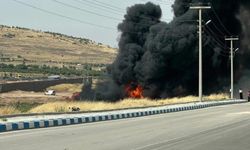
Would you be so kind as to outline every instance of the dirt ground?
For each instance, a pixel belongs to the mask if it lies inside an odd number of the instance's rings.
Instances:
[[[18,91],[14,91],[12,92],[4,93],[0,93],[0,105],[7,105],[10,103],[14,103],[18,102],[23,103],[45,103],[49,102],[60,101],[69,99],[72,95],[72,93],[68,92],[57,92],[55,96],[50,96],[46,95],[45,96],[43,92],[34,92]]]

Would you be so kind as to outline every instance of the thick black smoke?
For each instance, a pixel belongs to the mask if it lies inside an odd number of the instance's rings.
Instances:
[[[217,92],[225,87],[229,85],[230,69],[229,58],[229,43],[225,43],[224,36],[229,35],[241,35],[241,42],[236,43],[236,46],[241,46],[241,52],[235,56],[235,68],[238,80],[244,70],[250,67],[247,62],[250,57],[249,34],[249,19],[250,2],[247,0],[176,0],[173,6],[174,18],[169,24],[160,20],[162,13],[160,7],[150,2],[143,4],[138,4],[128,8],[124,19],[122,23],[118,25],[118,29],[121,33],[119,44],[119,53],[116,59],[110,69],[113,81],[113,85],[116,85],[115,91],[110,91],[105,96],[106,99],[113,98],[118,99],[127,96],[124,92],[123,87],[132,83],[143,87],[143,96],[153,98],[163,98],[167,97],[188,95],[197,93],[198,85],[198,40],[197,27],[198,11],[189,9],[190,3],[210,3],[213,9],[209,10],[203,12],[204,25],[210,18],[213,22],[203,27],[204,32],[203,45],[203,75],[204,93],[207,94]],[[100,92],[100,100],[102,96]]]

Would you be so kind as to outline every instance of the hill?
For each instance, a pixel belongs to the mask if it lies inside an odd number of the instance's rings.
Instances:
[[[58,33],[46,32],[38,31],[25,28],[4,26],[5,25],[0,25],[0,62],[3,62],[11,64],[21,64],[19,63],[42,65],[57,66],[59,67],[67,65],[86,64],[86,63],[95,64],[110,64],[114,59],[116,55],[117,50],[106,45],[101,44],[88,39],[83,38],[79,38]]]

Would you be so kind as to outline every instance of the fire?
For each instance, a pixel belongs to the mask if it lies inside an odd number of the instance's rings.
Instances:
[[[142,86],[138,85],[128,84],[125,88],[126,93],[128,97],[132,98],[141,99],[139,98],[144,98],[143,95],[143,90]]]

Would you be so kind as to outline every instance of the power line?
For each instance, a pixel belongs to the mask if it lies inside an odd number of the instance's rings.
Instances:
[[[67,7],[73,8],[81,11],[84,12],[91,14],[95,14],[93,15],[104,17],[109,19],[121,21],[121,19],[116,18],[109,16],[104,15],[97,13],[87,10],[74,6],[63,2],[60,2],[56,0],[52,0],[52,1]]]
[[[62,15],[58,13],[50,11],[45,9],[39,8],[33,5],[27,4],[27,3],[16,0],[13,0],[13,1],[28,7],[30,7],[37,10],[53,15],[64,18],[74,21],[81,23],[86,24],[93,26],[104,28],[104,29],[115,30],[115,28],[113,28],[109,27],[96,24],[84,21],[71,17]],[[149,25],[147,24],[143,24],[139,23],[129,22],[133,24],[144,25]],[[133,32],[126,32],[128,33],[139,34],[141,33]]]
[[[39,8],[33,5],[27,4],[27,3],[16,0],[12,0],[15,2],[28,7],[38,10],[42,12],[48,13],[48,14],[56,16],[70,20],[85,24],[88,24],[89,25],[98,27],[111,30],[115,31],[115,28],[113,28],[109,27],[96,24],[84,21],[74,18],[67,16],[62,15],[58,13],[50,11],[45,9]],[[123,32],[122,33],[142,34],[141,33],[128,31],[127,31]],[[132,24],[147,25],[149,24],[143,24],[131,22]]]
[[[111,11],[113,10],[105,7],[100,6],[98,7],[95,6],[99,6],[91,2],[77,0],[73,0],[76,2],[83,5],[87,5],[93,8],[95,8],[99,10],[101,9],[106,12],[109,12],[113,14],[119,15],[123,15],[123,13],[117,13],[120,12],[115,10]]]
[[[207,46],[212,46],[210,45],[214,46],[213,49],[215,48],[219,48],[221,53],[227,56],[229,55],[229,52],[225,51],[223,47],[222,47],[216,42],[213,41],[206,45]],[[212,40],[213,40],[213,39],[212,38]]]
[[[114,7],[109,7],[105,5],[97,3],[92,1],[86,0],[78,0],[76,1],[83,2],[87,2],[92,4],[96,6],[102,7],[107,9],[110,10],[118,12],[120,12],[120,8],[119,10],[112,8]]]
[[[228,53],[227,52],[223,50],[226,49],[218,43],[215,39],[211,38],[212,41],[209,43],[211,44],[221,49],[221,51],[222,49],[224,53]],[[207,33],[205,34],[208,36],[209,36]],[[215,44],[216,44],[217,45],[215,45]]]
[[[213,41],[209,44],[211,44],[216,47],[218,47],[222,50],[220,51],[223,52],[225,54],[229,54],[229,52],[225,50],[226,46],[221,45],[221,43],[216,40],[210,33],[205,31],[206,35],[210,37],[212,40]]]
[[[115,31],[115,28],[113,28],[106,26],[100,25],[85,21],[82,21],[82,20],[67,16],[60,14],[56,12],[54,12],[41,8],[38,7],[21,1],[17,0],[12,0],[17,3],[18,3],[27,7],[34,8],[32,9],[38,10],[45,13],[59,17],[73,21],[78,22],[80,23],[89,25],[101,28]],[[136,34],[140,35],[142,33],[127,31],[123,32],[120,32],[125,34],[127,33]],[[132,22],[129,22],[133,24],[143,25],[147,25],[149,24],[144,24]],[[185,34],[184,36],[180,35],[174,37],[178,38],[185,37]],[[165,35],[165,33],[157,33],[157,35]],[[181,22],[183,22],[182,20]]]
[[[155,0],[155,2],[156,2],[163,5],[173,5],[170,3],[165,2],[167,1],[160,0]],[[148,2],[148,0],[139,0],[143,2]],[[151,2],[152,2],[152,1],[151,0]]]
[[[212,49],[213,49],[213,51],[224,57],[229,57],[229,52],[225,51],[224,50],[223,46],[222,48],[221,45],[216,42],[211,36],[212,35],[210,35],[206,32],[205,31],[205,35],[209,37],[210,37],[210,39],[214,40],[208,44],[205,45],[209,47]],[[215,50],[215,48],[219,48],[220,51],[219,52]],[[205,41],[204,39],[203,42]]]
[[[108,7],[118,9],[116,10],[120,10],[124,8],[120,8],[116,6],[108,4],[108,3],[101,2],[96,0],[92,0],[97,3],[102,4]]]
[[[220,51],[226,54],[230,54],[228,53],[230,52],[225,49],[231,49],[225,45],[223,47],[223,43],[219,40],[221,39],[216,39],[218,38],[214,36],[211,34],[215,34],[211,29],[208,33],[207,31],[209,30],[205,30],[205,32],[207,35],[208,36],[214,41],[212,42],[215,42],[219,48],[221,48],[222,51]],[[225,38],[224,36],[223,38]]]
[[[208,30],[204,30],[207,31],[209,31],[208,34],[215,39],[216,42],[223,47],[223,44],[220,40],[212,30],[210,27],[206,26]],[[210,33],[211,33],[211,34],[210,35]],[[223,38],[224,38],[224,37],[223,36]]]
[[[38,10],[42,12],[44,12],[48,14],[56,16],[67,19],[73,21],[78,22],[80,23],[89,25],[94,26],[101,28],[110,30],[114,30],[115,29],[107,26],[105,26],[96,24],[89,22],[83,21],[72,17],[66,16],[63,15],[58,13],[54,12],[44,9],[40,8],[30,4],[16,0],[12,0],[15,2],[28,7]]]
[[[215,50],[214,49],[215,48],[210,45],[208,45],[212,50],[213,48],[213,51],[219,55],[223,57],[229,58],[228,57],[230,56],[228,55],[227,55],[220,53],[222,51],[219,52]],[[213,46],[215,46],[214,44]]]
[[[220,34],[221,37],[223,37],[223,35],[227,35],[223,33],[213,21],[212,23],[215,28]]]
[[[61,5],[75,9],[85,12],[93,14],[99,16],[114,20],[119,21],[123,20],[121,19],[120,19],[108,16],[103,15],[93,12],[82,9],[73,5],[68,4],[66,3],[60,2],[56,0],[51,0],[53,1],[60,4]],[[147,24],[133,22],[129,22],[136,25],[149,25]],[[141,18],[150,19],[157,18],[155,17],[148,17],[140,16]]]
[[[227,34],[232,35],[222,22],[218,14],[217,13],[213,6],[212,6],[212,10],[215,15],[215,16],[225,31],[227,32]],[[212,4],[211,4],[212,5]]]
[[[96,3],[92,1],[84,0],[73,0],[84,5],[87,5],[85,4],[90,5],[88,4],[92,5],[97,6],[110,10],[115,11],[111,13],[115,14],[114,13],[118,15],[123,15],[121,16],[127,15],[123,13],[122,10],[121,8],[121,10],[115,9],[109,9],[113,7],[109,6],[108,8],[108,6],[101,4]],[[147,19],[160,19],[158,18],[153,16],[148,17],[144,16],[138,16],[136,17]],[[167,19],[162,17],[163,18],[159,18],[161,19],[167,21],[172,21],[171,19]]]
[[[223,37],[227,34],[223,32],[222,32],[220,28],[213,22],[215,21],[212,21],[212,23],[216,30],[220,33],[223,38],[225,38]],[[212,18],[208,13],[207,11],[206,13],[207,17],[212,20]]]
[[[125,10],[125,9],[117,7],[113,5],[110,5],[106,3],[101,2],[96,0],[92,1],[86,0],[76,0],[74,1],[78,1],[78,2],[83,4],[83,2],[87,2],[93,5],[97,5],[97,6],[105,8],[109,10],[111,9],[113,11],[117,12],[122,15],[126,15],[122,12],[121,11]],[[148,19],[148,18],[153,19],[151,18],[159,19],[157,18],[152,16],[148,17],[144,16],[139,16],[137,17]],[[160,18],[167,21],[172,21],[172,20],[164,18]]]

